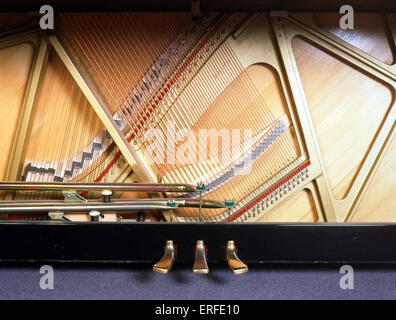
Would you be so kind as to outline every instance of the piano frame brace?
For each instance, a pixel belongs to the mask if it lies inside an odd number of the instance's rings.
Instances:
[[[224,263],[225,250],[228,240],[234,240],[238,249],[238,255],[246,263],[314,263],[339,262],[358,263],[362,262],[377,263],[396,263],[396,224],[319,223],[297,223],[264,224],[252,223],[248,224],[236,223],[172,223],[168,222],[156,223],[132,222],[110,223],[24,222],[0,222],[0,261],[85,262],[157,262],[163,254],[163,247],[167,240],[173,240],[178,249],[176,263],[192,263],[194,259],[194,248],[197,240],[204,240],[206,246],[209,263],[219,262]]]

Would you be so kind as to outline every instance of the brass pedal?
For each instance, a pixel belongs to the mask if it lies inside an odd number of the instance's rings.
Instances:
[[[242,274],[248,272],[248,268],[246,264],[245,264],[238,258],[236,250],[235,243],[233,240],[231,240],[227,242],[226,251],[226,260],[231,270],[234,274]]]
[[[153,271],[161,273],[168,273],[171,269],[175,260],[175,249],[174,244],[172,240],[168,240],[167,239],[163,257],[153,266]]]
[[[209,268],[207,264],[206,257],[206,251],[205,247],[204,242],[203,240],[198,240],[196,244],[195,253],[195,259],[193,267],[193,273],[198,274],[205,274],[209,273]]]

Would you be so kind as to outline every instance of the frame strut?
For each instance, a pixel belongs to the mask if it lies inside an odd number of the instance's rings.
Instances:
[[[310,157],[315,156],[320,164],[322,174],[317,177],[315,181],[321,197],[325,213],[328,221],[350,221],[360,202],[368,185],[371,180],[395,133],[395,124],[396,107],[394,96],[379,130],[372,143],[345,198],[340,200],[335,198],[331,190],[323,158],[310,114],[301,80],[291,45],[291,40],[296,36],[303,36],[316,44],[323,50],[329,50],[339,59],[346,60],[357,69],[367,73],[385,85],[391,90],[395,90],[395,76],[392,71],[394,67],[376,61],[363,52],[347,44],[343,44],[341,40],[337,40],[332,35],[328,36],[318,28],[311,26],[307,26],[292,16],[290,19],[284,19],[279,23],[273,23],[274,38],[278,46],[298,114],[302,125],[309,124],[302,130],[305,139]],[[394,35],[394,26],[390,22],[390,27]],[[390,16],[388,21],[393,22]]]
[[[48,39],[51,44],[67,68],[74,79],[93,108],[125,158],[130,166],[131,166],[142,181],[151,182],[156,182],[157,180],[155,175],[149,167],[142,159],[138,152],[133,148],[115,122],[110,112],[100,103],[91,90],[88,84],[74,63],[66,52],[57,38],[52,34]]]

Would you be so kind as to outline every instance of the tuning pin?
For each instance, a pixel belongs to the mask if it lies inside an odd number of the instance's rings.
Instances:
[[[205,247],[204,242],[203,240],[198,240],[196,244],[195,251],[195,259],[193,267],[193,273],[198,274],[205,274],[209,273],[209,268],[207,264],[206,257],[206,251]]]
[[[167,240],[165,248],[163,257],[153,266],[153,271],[161,273],[168,273],[171,269],[175,260],[175,251],[174,244],[172,240]]]
[[[231,270],[234,274],[242,274],[248,272],[248,268],[238,257],[236,253],[235,241],[231,240],[227,242],[226,251],[226,260]]]

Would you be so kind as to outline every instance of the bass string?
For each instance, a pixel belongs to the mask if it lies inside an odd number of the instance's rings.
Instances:
[[[173,85],[169,88],[169,92],[167,95],[163,95],[163,98],[156,100],[155,103],[160,107],[156,109],[156,118],[151,123],[151,128],[155,128],[156,126],[156,120],[157,122],[166,114],[168,107],[166,104],[170,101],[167,100],[171,97],[170,96],[175,94],[175,88],[179,90],[181,85],[184,88],[186,84],[185,73],[187,73],[180,70],[179,70],[174,77],[178,79],[176,80],[171,80],[171,81]],[[191,60],[189,57],[180,68],[184,69],[186,64],[190,64],[189,65],[187,69],[189,69],[191,65]],[[191,57],[197,49],[194,49],[190,56]],[[180,73],[183,72],[182,76],[178,73]]]
[[[63,106],[65,102],[62,95],[62,89],[59,85],[60,79],[64,79],[67,75],[62,68],[55,56],[51,55],[42,90],[35,106],[35,118],[44,124],[35,137],[35,143],[39,142],[35,154],[34,159],[40,159],[41,165],[46,167],[49,160],[51,160],[54,156],[53,151],[51,154],[49,150],[57,150],[58,146],[63,144],[58,141],[62,141],[61,132],[55,130],[58,123],[59,114],[64,110]],[[44,175],[38,173],[34,173],[31,180],[38,181],[42,181],[46,180]],[[30,198],[39,198],[47,195],[44,193],[37,193]]]
[[[155,127],[158,125],[158,124],[160,125],[163,118],[168,116],[170,114],[170,110],[173,110],[169,107],[164,109],[166,110],[164,111],[160,122],[159,120],[156,126],[152,126]],[[185,88],[182,90],[189,90],[187,89],[191,86],[184,86],[186,85],[184,82],[182,86]],[[175,104],[177,105],[179,99],[180,102],[180,96],[177,101],[177,99],[171,104]],[[181,76],[181,81],[186,81],[185,76]],[[165,99],[162,101],[166,101],[163,103],[167,103],[167,101]],[[194,64],[194,62],[191,63]],[[163,165],[162,168],[164,168]],[[176,85],[177,87],[177,84]],[[176,115],[177,117],[177,114]]]
[[[159,35],[154,35],[158,38],[150,39],[145,39],[145,33],[143,30],[139,30],[137,25],[136,27],[138,32],[141,36],[142,37],[144,42],[147,43],[147,46],[143,46],[140,50],[136,50],[135,47],[137,46],[132,46],[129,48],[125,48],[125,51],[124,50],[123,45],[120,47],[123,52],[129,52],[131,57],[135,60],[135,57],[141,55],[142,51],[146,57],[150,55],[154,57],[155,57],[159,54],[155,52],[154,54],[150,53],[153,49],[151,45],[149,44],[155,43],[159,43],[161,38]],[[132,111],[131,120],[132,118],[134,124],[135,123],[140,120],[137,116],[137,112],[142,108],[134,108]],[[137,79],[142,79],[144,76],[144,70],[140,70],[140,71],[135,73],[138,75]],[[128,87],[128,82],[123,86],[126,88],[130,87],[130,84]],[[122,44],[126,44],[128,42],[124,41],[121,41],[121,45]],[[147,47],[150,47],[148,52],[143,52],[143,51],[147,51]],[[149,65],[152,65],[153,61],[150,61]],[[147,92],[143,90],[143,94],[147,94]],[[130,95],[130,93],[126,92],[126,96]],[[136,81],[134,86],[138,85]],[[131,125],[131,121],[129,121],[129,125]],[[131,106],[134,103],[130,103]]]
[[[90,122],[98,124],[99,120],[94,113],[92,109],[71,77],[67,72],[58,57],[51,63],[50,68],[54,68],[59,75],[57,77],[62,80],[62,85],[60,89],[53,80],[47,91],[54,93],[57,90],[56,98],[50,98],[42,103],[45,105],[50,105],[53,107],[44,115],[47,117],[52,114],[52,120],[46,120],[46,124],[51,128],[50,135],[63,134],[56,139],[51,139],[48,141],[55,141],[54,154],[65,161],[76,155],[81,149],[85,147],[88,142],[90,136],[92,136],[92,130],[86,130],[89,126],[85,125]],[[67,123],[65,131],[58,130],[62,123]],[[41,181],[46,181],[51,177],[40,175]],[[41,159],[48,161],[51,159],[46,156],[41,156]],[[42,136],[41,141],[47,141],[49,140]],[[95,133],[99,131],[97,127],[93,132]],[[45,150],[49,150],[47,142]],[[63,139],[63,143],[59,143]]]
[[[105,164],[104,163],[98,167],[100,168],[98,169],[102,169],[103,168]],[[76,42],[78,42],[77,40]],[[109,159],[108,161],[110,161]],[[88,57],[88,59],[89,59],[89,58]]]
[[[73,138],[71,139],[66,135],[65,141],[77,141],[77,137],[79,136],[79,128],[76,128],[76,130],[72,129],[69,128],[70,126],[74,128],[75,128],[76,122],[73,121],[74,118],[69,117],[67,123],[68,123],[68,129],[65,131],[70,134],[72,131],[73,133]],[[61,144],[57,144],[58,146],[62,146],[62,151],[59,153],[62,155],[61,158],[66,158],[68,157],[64,154],[69,153],[74,154],[77,147],[77,143],[71,145]],[[42,176],[41,174],[40,179],[44,179],[43,174]],[[49,122],[55,123],[58,121],[51,121]],[[85,131],[85,125],[82,130]],[[75,99],[79,99],[79,97],[75,97],[77,98],[72,98]],[[77,93],[81,95],[81,91]],[[65,110],[65,108],[61,108],[61,110]],[[41,139],[42,142],[46,139]],[[59,116],[59,113],[52,113],[54,114],[58,114]],[[64,117],[60,117],[64,119],[66,118]],[[74,151],[70,151],[70,147],[72,150]],[[42,150],[41,148],[40,151]]]
[[[118,46],[115,47],[117,47],[121,46],[126,43],[128,42],[124,40],[125,41],[120,41]],[[140,70],[140,72],[136,72],[136,70],[134,70],[134,73],[143,75],[143,70]],[[130,94],[130,92],[124,92],[124,96],[127,96],[127,98]],[[121,69],[118,67],[114,67],[116,68],[110,68],[110,70],[117,70]],[[124,85],[118,86],[123,88],[127,87]],[[113,58],[114,59],[109,59],[113,61],[116,60],[118,60]],[[151,41],[146,41],[147,43],[151,43]],[[158,45],[159,42],[160,41],[156,41]],[[124,100],[122,98],[118,100],[122,100],[120,101]],[[109,24],[110,26],[115,24]],[[124,115],[125,117],[125,113],[121,113]],[[113,37],[109,39],[111,39],[115,38]],[[156,55],[152,55],[153,57]],[[137,65],[141,65],[141,62],[140,64]],[[133,57],[133,56],[134,55],[130,56]],[[131,105],[131,104],[132,103],[128,104]],[[103,59],[106,60],[108,59]],[[140,33],[139,31],[138,33]],[[113,40],[109,40],[111,41]],[[106,49],[105,51],[107,51]],[[123,105],[122,103],[121,105]],[[129,86],[130,88],[130,85]]]
[[[138,129],[141,124],[144,128],[145,125],[150,125],[150,123],[147,118],[147,117],[151,117],[150,116],[153,111],[152,108],[147,108],[147,106],[149,106],[153,104],[155,102],[153,101],[152,100],[147,102],[145,107],[144,105],[141,109],[140,107],[139,113],[135,119],[134,125],[135,126],[130,128],[135,130],[133,131],[136,132],[138,136],[139,135],[139,131],[138,133],[136,127],[136,123],[138,124],[137,127],[138,127]],[[151,118],[151,122],[155,121],[152,116]],[[140,132],[143,132],[143,130],[140,130]]]
[[[61,132],[55,131],[55,124],[57,123],[60,113],[64,110],[63,107],[65,103],[60,85],[61,84],[60,80],[66,76],[65,70],[61,66],[56,56],[53,55],[53,66],[50,70],[53,77],[52,81],[47,84],[46,92],[50,94],[44,96],[44,102],[38,107],[45,111],[45,122],[44,130],[41,130],[40,140],[41,144],[39,148],[39,160],[46,165],[47,161],[49,161],[49,151],[50,149],[48,145],[50,143],[54,144],[58,140],[64,143],[64,138],[60,137]],[[35,181],[44,181],[44,175],[36,173]],[[37,197],[45,194],[41,193],[37,193]],[[51,108],[48,110],[48,106]],[[53,132],[51,136],[49,134]],[[53,139],[55,135],[56,139]],[[60,157],[62,157],[61,153]]]
[[[175,84],[169,86],[169,85],[164,89],[169,92],[164,96],[163,96],[161,101],[156,100],[156,101],[152,100],[144,107],[140,111],[139,118],[137,119],[143,127],[143,129],[150,127],[156,127],[153,125],[158,118],[158,116],[161,117],[163,113],[162,108],[170,97],[174,92],[175,88]],[[194,41],[189,41],[182,46],[182,47],[186,49],[185,52],[189,51],[188,49],[192,49],[192,45],[194,44]],[[140,130],[140,132],[136,132],[135,128],[136,135],[136,139],[139,140],[144,130]],[[171,60],[175,62],[170,63],[171,67],[175,69],[177,64],[176,58]],[[179,55],[179,59],[185,57],[185,53],[181,55]],[[152,113],[153,115],[150,119],[152,121],[148,121],[147,117],[151,116]],[[189,33],[193,34],[191,30]],[[196,37],[199,39],[202,37]],[[183,42],[187,42],[184,39]],[[154,109],[155,110],[154,115],[153,113]],[[200,35],[203,36],[202,32]],[[169,81],[167,79],[165,82]],[[179,52],[179,48],[177,51]]]

